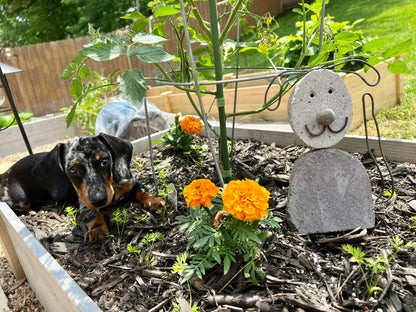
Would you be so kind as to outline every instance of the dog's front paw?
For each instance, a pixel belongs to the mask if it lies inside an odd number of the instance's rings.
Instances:
[[[88,230],[84,236],[84,241],[88,241],[89,242],[99,239],[103,239],[105,235],[107,235],[109,234],[109,230],[107,226],[108,225],[102,225],[102,226]]]
[[[136,193],[136,200],[142,204],[144,209],[150,210],[153,211],[161,208],[165,205],[165,201],[162,198],[158,197],[153,197],[151,194],[138,191]]]
[[[102,214],[97,212],[97,215],[95,219],[87,223],[88,229],[84,236],[84,241],[86,241],[90,242],[99,239],[103,239],[105,235],[109,235],[109,229],[102,215]]]

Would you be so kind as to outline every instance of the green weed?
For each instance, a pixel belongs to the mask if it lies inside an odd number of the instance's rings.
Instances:
[[[352,261],[357,262],[362,274],[366,285],[368,298],[376,296],[377,292],[381,292],[384,290],[379,286],[379,282],[388,267],[394,259],[397,254],[401,251],[406,250],[410,248],[416,248],[416,243],[411,241],[405,244],[403,240],[397,236],[389,239],[389,242],[395,249],[392,255],[388,259],[378,254],[375,259],[366,256],[366,254],[358,247],[354,247],[349,244],[343,244],[342,248],[349,253],[352,257]]]
[[[130,244],[127,245],[127,250],[135,255],[137,260],[140,265],[144,265],[148,268],[155,258],[152,254],[153,246],[156,241],[160,241],[164,238],[164,234],[157,232],[147,233],[138,245],[139,249],[134,246]]]
[[[74,226],[78,225],[77,224],[77,217],[79,214],[79,210],[73,207],[69,206],[65,208],[65,212],[66,212],[70,223]]]

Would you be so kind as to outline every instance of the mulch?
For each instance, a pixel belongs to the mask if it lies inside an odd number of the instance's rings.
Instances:
[[[416,225],[410,218],[416,215],[416,209],[408,204],[416,198],[416,164],[390,162],[394,178],[397,197],[393,199],[383,196],[375,205],[376,225],[374,229],[329,234],[301,235],[292,230],[286,221],[286,206],[290,172],[294,162],[308,148],[297,146],[279,147],[256,141],[240,140],[235,142],[233,161],[233,179],[251,178],[256,179],[270,192],[270,213],[282,219],[281,228],[273,230],[273,234],[261,245],[262,257],[256,262],[266,275],[257,285],[243,275],[244,262],[240,261],[232,266],[229,273],[225,277],[219,265],[206,272],[203,281],[197,278],[191,279],[190,287],[181,283],[182,276],[172,270],[176,257],[186,250],[187,239],[179,229],[181,223],[175,220],[176,216],[189,213],[181,193],[182,189],[194,179],[209,178],[219,186],[211,155],[208,149],[199,157],[175,152],[165,147],[154,148],[154,156],[159,187],[172,182],[179,193],[177,210],[173,209],[164,214],[146,211],[138,203],[126,203],[122,206],[129,211],[128,221],[124,228],[117,227],[114,221],[110,223],[111,236],[97,242],[84,243],[83,236],[86,227],[82,222],[72,225],[68,216],[63,212],[47,209],[20,218],[69,274],[104,311],[173,311],[173,303],[177,303],[178,311],[191,311],[190,302],[199,307],[199,311],[397,311],[416,312],[416,254],[413,248],[397,253],[378,283],[381,288],[372,298],[368,298],[367,289],[361,270],[351,257],[341,246],[346,243],[359,247],[369,257],[375,259],[379,256],[389,257],[395,252],[388,239],[398,235],[404,242],[416,241],[415,229],[409,226]],[[366,168],[372,183],[374,200],[383,191],[381,185],[383,181],[387,190],[392,188],[385,165],[378,159],[383,179],[369,156],[356,154]],[[127,250],[127,244],[137,246],[146,234],[161,232],[165,237],[153,244],[151,256],[155,258],[149,266],[139,263],[135,255]],[[155,187],[148,152],[135,155],[131,171],[154,193]],[[206,145],[206,140],[200,139],[200,145]],[[139,223],[133,221],[142,218]]]

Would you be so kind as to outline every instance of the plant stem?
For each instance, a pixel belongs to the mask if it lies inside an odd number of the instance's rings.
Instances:
[[[304,55],[306,52],[306,18],[305,5],[304,0],[302,0],[302,7],[303,25],[303,43],[302,48],[303,46],[303,50],[302,54]]]
[[[134,69],[133,68],[130,57],[130,46],[131,45],[127,46],[127,50],[126,55],[128,63],[129,69],[130,71]]]
[[[237,18],[237,14],[243,3],[243,0],[238,0],[233,9],[228,19],[223,31],[219,40],[219,44],[222,45],[223,42],[227,37],[230,30],[235,23],[235,19]]]
[[[305,5],[304,0],[302,0],[302,5],[301,3],[302,9],[303,23],[303,27],[302,46],[302,51],[297,62],[295,66],[295,69],[298,69],[300,66],[306,54],[307,49],[312,41],[313,37],[312,37],[308,43],[307,45],[306,40],[306,16]],[[324,1],[326,0],[322,0]]]
[[[225,101],[223,91],[223,84],[216,84],[217,98],[217,103],[220,127],[219,148],[219,153],[221,172],[223,178],[225,182],[230,181],[232,173],[228,154],[226,126]],[[222,56],[219,43],[219,32],[217,18],[217,8],[215,0],[209,0],[210,20],[211,25],[212,43],[215,67],[215,77],[217,81],[222,80]]]
[[[204,21],[200,14],[200,13],[195,4],[194,0],[190,0],[191,8],[198,23],[198,25],[204,33],[204,34],[208,36],[210,35],[210,31],[209,30],[205,25]]]

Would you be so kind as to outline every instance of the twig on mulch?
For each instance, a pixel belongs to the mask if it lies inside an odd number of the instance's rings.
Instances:
[[[337,244],[364,241],[366,240],[368,236],[367,229],[363,229],[357,234],[353,234],[356,232],[361,229],[358,228],[344,235],[333,237],[329,237],[321,238],[316,241],[316,243],[321,244]]]
[[[12,287],[5,289],[4,292],[7,296],[23,285],[26,281],[26,278],[22,278],[21,280],[17,282],[17,284]]]

